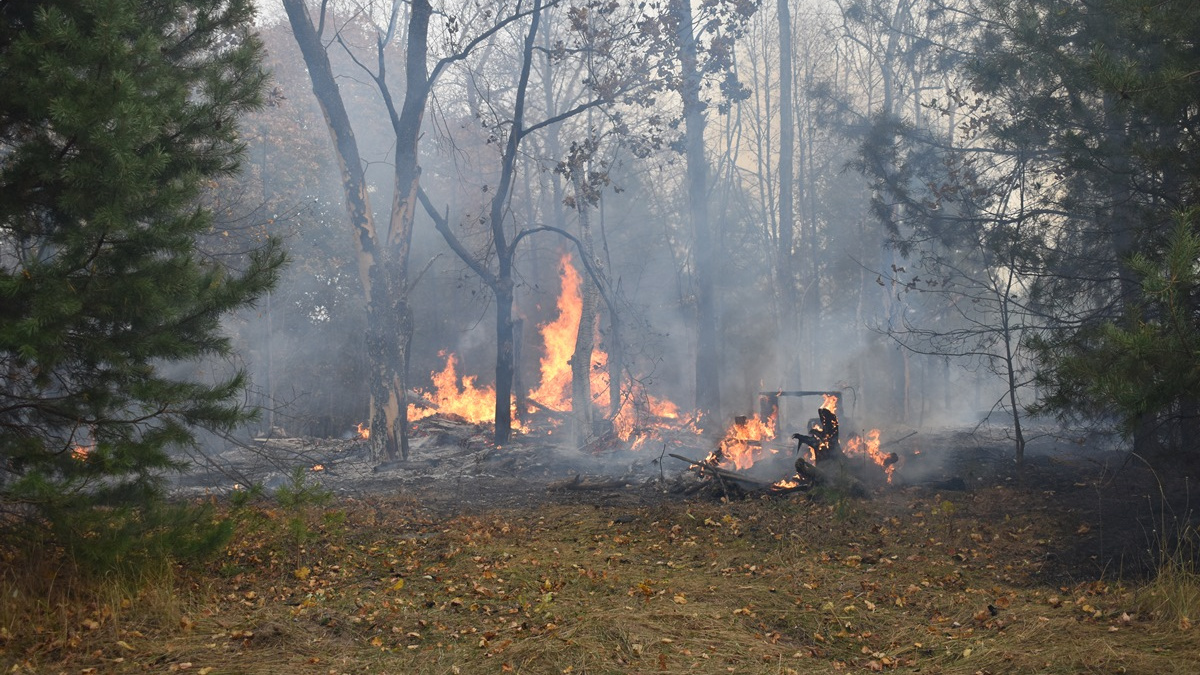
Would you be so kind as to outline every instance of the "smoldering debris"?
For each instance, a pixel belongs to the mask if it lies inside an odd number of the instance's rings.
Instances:
[[[368,440],[278,436],[232,447],[211,456],[175,484],[177,495],[227,494],[260,485],[268,494],[297,482],[318,486],[338,496],[409,495],[453,508],[527,504],[548,500],[711,498],[793,494],[796,481],[806,488],[804,475],[797,478],[796,466],[807,459],[792,439],[744,439],[750,428],[747,418],[736,419],[725,439],[714,441],[686,428],[657,431],[653,439],[641,438],[637,446],[602,435],[580,447],[563,448],[564,435],[522,434],[500,448],[493,443],[491,426],[471,423],[451,415],[437,414],[412,423],[409,460],[378,461],[372,457]],[[861,495],[897,489],[969,489],[1006,480],[1005,471],[1011,468],[1001,442],[968,444],[959,432],[909,432],[877,440],[883,464],[866,453],[843,453],[838,465],[857,476]],[[842,447],[852,447],[863,435],[843,432]],[[714,469],[705,473],[694,466],[703,462]],[[887,468],[897,471],[892,483],[887,482]],[[722,480],[711,479],[720,467]],[[715,460],[718,450],[726,456]]]

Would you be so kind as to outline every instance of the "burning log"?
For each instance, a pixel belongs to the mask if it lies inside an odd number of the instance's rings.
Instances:
[[[737,472],[719,468],[708,462],[694,460],[690,458],[672,453],[668,453],[669,456],[690,464],[701,476],[710,475],[723,483],[723,479],[730,479],[751,488],[764,490],[770,488],[772,484],[751,478]]]
[[[819,391],[813,390],[791,391],[778,390],[759,392],[760,417],[764,420],[771,420],[773,433],[777,431],[782,421],[780,417],[780,397],[798,397],[821,396],[825,399],[821,408],[827,408],[836,413],[842,397],[842,391]]]

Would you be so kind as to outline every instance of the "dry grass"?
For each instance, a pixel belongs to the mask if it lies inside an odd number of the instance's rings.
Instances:
[[[1075,535],[1078,523],[1065,521],[1037,495],[993,488],[954,496],[897,490],[870,501],[818,504],[799,498],[720,503],[665,502],[656,506],[543,506],[437,519],[407,500],[343,501],[322,510],[260,506],[224,555],[204,568],[172,570],[144,581],[138,594],[111,587],[72,588],[48,551],[36,562],[11,551],[5,554],[0,615],[0,662],[4,672],[69,673],[181,672],[216,673],[804,673],[882,671],[962,673],[1196,672],[1200,632],[1146,598],[1184,599],[1197,588],[1194,571],[1129,589],[1104,579],[1058,586],[1046,579],[1045,560]]]

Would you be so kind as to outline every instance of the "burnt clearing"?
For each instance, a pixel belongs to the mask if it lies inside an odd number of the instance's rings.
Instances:
[[[174,489],[178,497],[225,495],[259,484],[268,496],[281,488],[313,486],[338,498],[404,498],[439,518],[504,509],[533,509],[552,504],[627,507],[702,501],[727,502],[754,499],[838,501],[853,498],[869,504],[944,496],[953,500],[967,499],[978,516],[1004,519],[1027,510],[1076,522],[1072,536],[1049,545],[1039,566],[1048,581],[1107,577],[1142,578],[1154,572],[1164,545],[1197,528],[1200,516],[1191,502],[1188,477],[1177,474],[1159,474],[1105,438],[1064,438],[1047,433],[1029,444],[1023,472],[1016,467],[1004,430],[986,427],[918,432],[907,430],[883,434],[883,447],[899,457],[893,481],[864,457],[848,461],[866,491],[858,494],[803,485],[794,490],[766,489],[772,481],[794,478],[791,467],[798,454],[794,441],[764,441],[767,451],[750,470],[733,472],[748,479],[720,481],[679,459],[701,461],[712,453],[713,443],[688,433],[655,438],[634,451],[614,439],[578,450],[562,450],[551,437],[516,439],[504,448],[493,445],[488,427],[435,415],[414,425],[412,460],[376,463],[363,439],[273,438],[199,457],[198,468],[181,477]]]
[[[893,483],[864,467],[865,497],[854,498],[832,486],[785,490],[726,489],[668,454],[702,458],[715,447],[687,434],[633,451],[615,446],[582,453],[531,440],[492,448],[486,428],[435,417],[419,422],[412,461],[375,465],[363,441],[276,438],[214,456],[208,473],[193,472],[176,489],[179,498],[212,500],[238,524],[234,539],[209,563],[181,567],[138,587],[74,587],[53,554],[30,560],[19,550],[7,551],[0,660],[5,672],[382,673],[746,673],[857,672],[992,673],[1186,672],[1194,668],[1200,636],[1192,627],[1187,583],[1173,586],[1162,556],[1188,524],[1188,503],[1163,497],[1187,494],[1120,453],[1077,443],[1043,440],[1019,480],[1002,435],[925,431],[892,446],[899,457]],[[244,505],[229,497],[253,482],[266,488]],[[785,472],[797,453],[789,443],[779,454]]]

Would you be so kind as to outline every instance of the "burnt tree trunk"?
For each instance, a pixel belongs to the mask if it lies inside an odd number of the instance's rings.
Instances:
[[[592,275],[585,271],[581,279],[581,314],[576,336],[575,349],[571,360],[572,380],[572,414],[574,437],[578,446],[583,445],[592,432],[593,412],[591,381],[592,360],[594,349],[598,290]],[[589,203],[583,196],[583,165],[572,172],[572,180],[574,184],[580,231],[580,240],[583,246],[582,255],[587,256],[589,264],[595,265],[590,223]]]
[[[379,237],[371,210],[362,161],[348,115],[318,28],[314,24],[303,0],[284,0],[283,4],[295,38],[303,56],[339,162],[346,205],[356,250],[359,274],[366,301],[368,317],[366,351],[371,397],[371,447],[376,458],[407,457],[406,382],[413,323],[408,303],[408,261],[420,169],[417,163],[417,144],[430,85],[426,63],[428,26],[432,10],[429,0],[412,0],[409,18],[406,63],[406,90],[402,110],[396,110],[387,84],[385,50],[395,33],[400,4],[395,5],[387,34],[377,36],[378,71],[371,74],[388,109],[396,139],[395,185],[389,228],[385,238]]]
[[[521,68],[516,91],[513,118],[502,159],[499,183],[492,199],[490,211],[490,228],[498,262],[497,272],[493,286],[497,303],[497,342],[495,422],[494,440],[498,444],[506,443],[511,436],[512,428],[511,406],[514,364],[513,325],[514,279],[512,275],[513,249],[504,230],[504,212],[511,195],[519,145],[526,131],[524,126],[525,104],[542,6],[541,0],[533,0],[530,27],[524,41]]]

